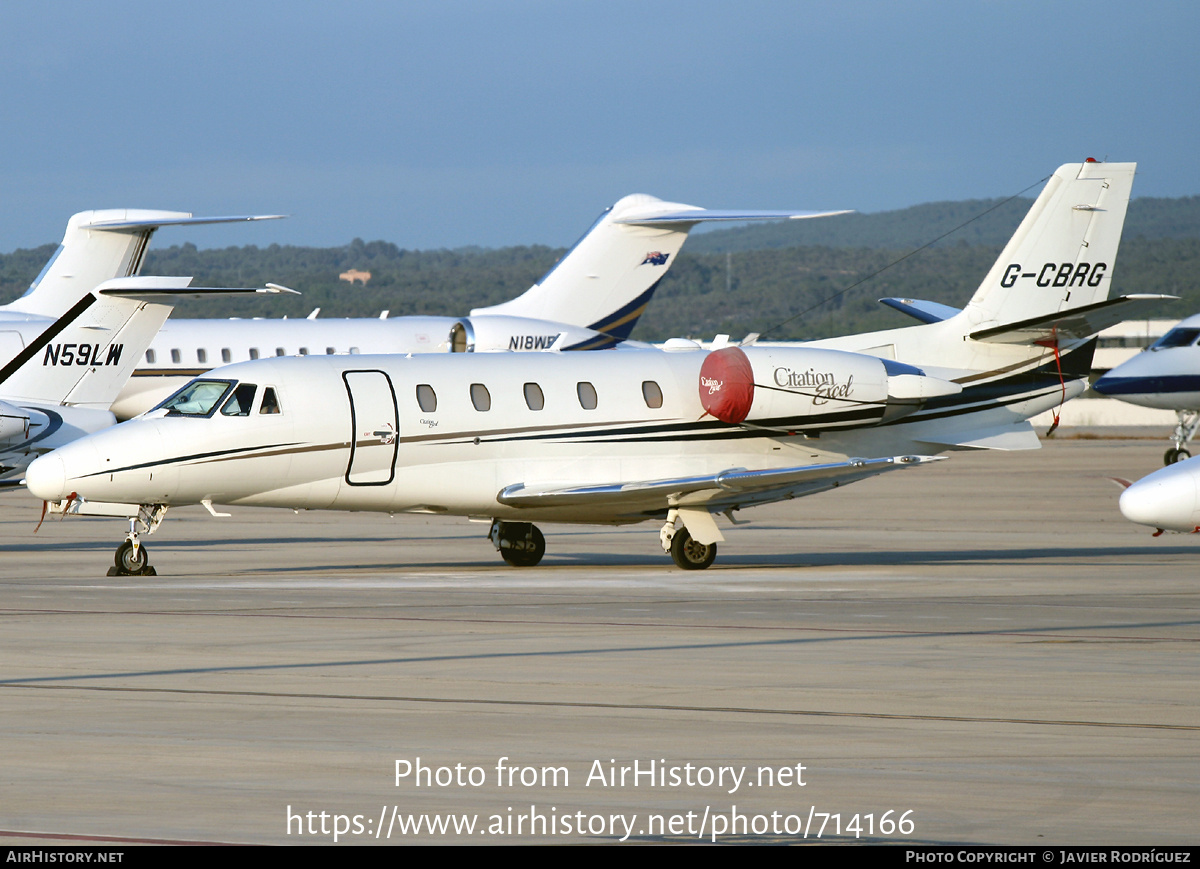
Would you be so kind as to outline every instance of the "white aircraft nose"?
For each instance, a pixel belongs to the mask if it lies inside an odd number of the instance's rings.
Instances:
[[[25,479],[28,490],[38,498],[49,501],[61,500],[69,494],[65,489],[66,474],[64,461],[53,452],[36,460],[26,469]]]
[[[1192,531],[1200,524],[1197,495],[1197,481],[1200,476],[1200,459],[1193,459],[1155,472],[1130,486],[1121,496],[1119,504],[1122,514],[1132,522],[1169,530]]]

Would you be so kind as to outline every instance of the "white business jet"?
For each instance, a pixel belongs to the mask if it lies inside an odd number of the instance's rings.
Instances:
[[[1187,445],[1200,426],[1200,316],[1195,315],[1182,321],[1145,351],[1110,370],[1093,384],[1093,389],[1103,395],[1141,406],[1174,410],[1179,420],[1172,438],[1174,446],[1164,454],[1164,464],[1168,465],[1191,458]]]
[[[151,571],[139,534],[152,532],[172,505],[238,505],[458,515],[491,521],[491,541],[510,565],[534,565],[546,548],[536,521],[615,524],[658,521],[662,546],[682,569],[711,565],[723,536],[715,518],[743,508],[824,491],[886,471],[923,465],[947,449],[1035,449],[1039,444],[1027,419],[1083,391],[1097,332],[1158,297],[1107,299],[1135,166],[1090,162],[1062,166],[1052,177],[966,309],[925,324],[792,347],[727,346],[707,351],[690,342],[613,354],[539,353],[280,358],[230,365],[198,378],[152,413],[67,446],[29,466],[27,487],[58,513],[127,516],[131,530],[116,554],[116,574]]]
[[[389,318],[317,319],[315,314],[306,319],[172,319],[165,324],[112,409],[120,418],[130,418],[152,407],[213,366],[265,356],[489,351],[494,350],[589,350],[607,348],[626,340],[690,232],[698,223],[755,220],[803,219],[849,213],[844,211],[778,211],[710,210],[638,194],[625,197],[604,211],[579,241],[530,289],[517,298],[496,306],[474,309],[467,317],[411,316]]]
[[[170,311],[175,298],[254,291],[190,288],[191,278],[138,276],[149,238],[161,226],[269,219],[265,216],[200,218],[182,212],[110,210],[82,212],[71,217],[62,243],[22,298],[0,308],[0,482],[19,473],[33,458],[78,437],[111,425],[116,421],[109,408]]]

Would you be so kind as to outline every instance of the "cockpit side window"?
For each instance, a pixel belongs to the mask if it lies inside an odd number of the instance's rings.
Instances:
[[[1200,336],[1200,329],[1194,328],[1177,328],[1171,330],[1154,344],[1151,349],[1161,349],[1175,347],[1192,346]]]
[[[223,380],[194,380],[157,407],[168,411],[168,415],[209,416],[233,385],[233,381]]]
[[[263,397],[259,413],[262,414],[277,414],[281,413],[281,409],[274,387],[264,387]]]
[[[249,416],[252,407],[257,389],[257,384],[239,383],[232,394],[222,407],[221,412],[223,416]]]

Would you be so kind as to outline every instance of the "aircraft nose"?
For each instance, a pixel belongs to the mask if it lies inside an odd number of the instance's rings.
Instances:
[[[62,459],[53,452],[35,460],[26,470],[25,479],[28,490],[38,498],[50,501],[60,500],[69,494],[66,490],[66,480],[65,465]]]
[[[1169,530],[1192,531],[1200,522],[1197,509],[1197,477],[1200,473],[1200,460],[1190,460],[1158,471],[1130,486],[1121,496],[1119,506],[1123,515],[1132,522]]]
[[[1113,390],[1115,377],[1114,379],[1107,373],[1096,380],[1092,385],[1092,390],[1099,394],[1108,395]]]

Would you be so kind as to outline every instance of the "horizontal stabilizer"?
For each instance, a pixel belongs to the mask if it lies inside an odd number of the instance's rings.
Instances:
[[[726,210],[695,208],[682,211],[665,211],[659,214],[633,216],[615,219],[614,223],[649,226],[660,225],[691,225],[701,222],[804,219],[833,216],[854,213],[850,210],[818,211],[776,210]]]
[[[945,436],[921,437],[919,441],[939,447],[950,447],[962,449],[984,449],[1010,451],[1040,449],[1040,442],[1036,433],[1027,420],[1015,424],[967,431],[947,432]]]
[[[878,300],[883,304],[893,308],[926,324],[938,322],[948,319],[960,313],[961,309],[931,301],[890,297]]]
[[[191,287],[186,284],[191,278],[170,278],[165,280],[174,280],[184,282],[179,286],[153,286],[148,283],[149,278],[132,277],[130,278],[109,280],[95,290],[100,295],[134,299],[155,302],[166,302],[177,299],[203,299],[214,295],[259,294],[300,294],[298,291],[275,284],[269,284],[261,288],[229,288]]]
[[[1141,319],[1162,302],[1177,300],[1177,296],[1140,294],[1109,299],[1073,309],[1069,309],[1002,326],[987,328],[970,334],[971,339],[992,343],[1028,345],[1051,343],[1064,340],[1086,339],[1109,327],[1130,319]]]
[[[282,219],[287,215],[246,215],[203,217],[195,217],[185,213],[157,212],[146,212],[151,216],[127,219],[100,219],[78,224],[79,228],[131,232],[168,226],[198,225]],[[111,212],[94,212],[98,214],[107,214]]]
[[[783,497],[782,492],[809,489],[816,491],[853,479],[870,476],[890,470],[941,460],[940,456],[898,456],[872,459],[853,458],[841,462],[764,470],[729,469],[716,474],[655,480],[571,487],[528,487],[521,483],[504,488],[496,498],[501,504],[518,507],[618,506],[626,503],[631,509],[640,505],[686,506],[735,504],[744,497],[771,492]]]

